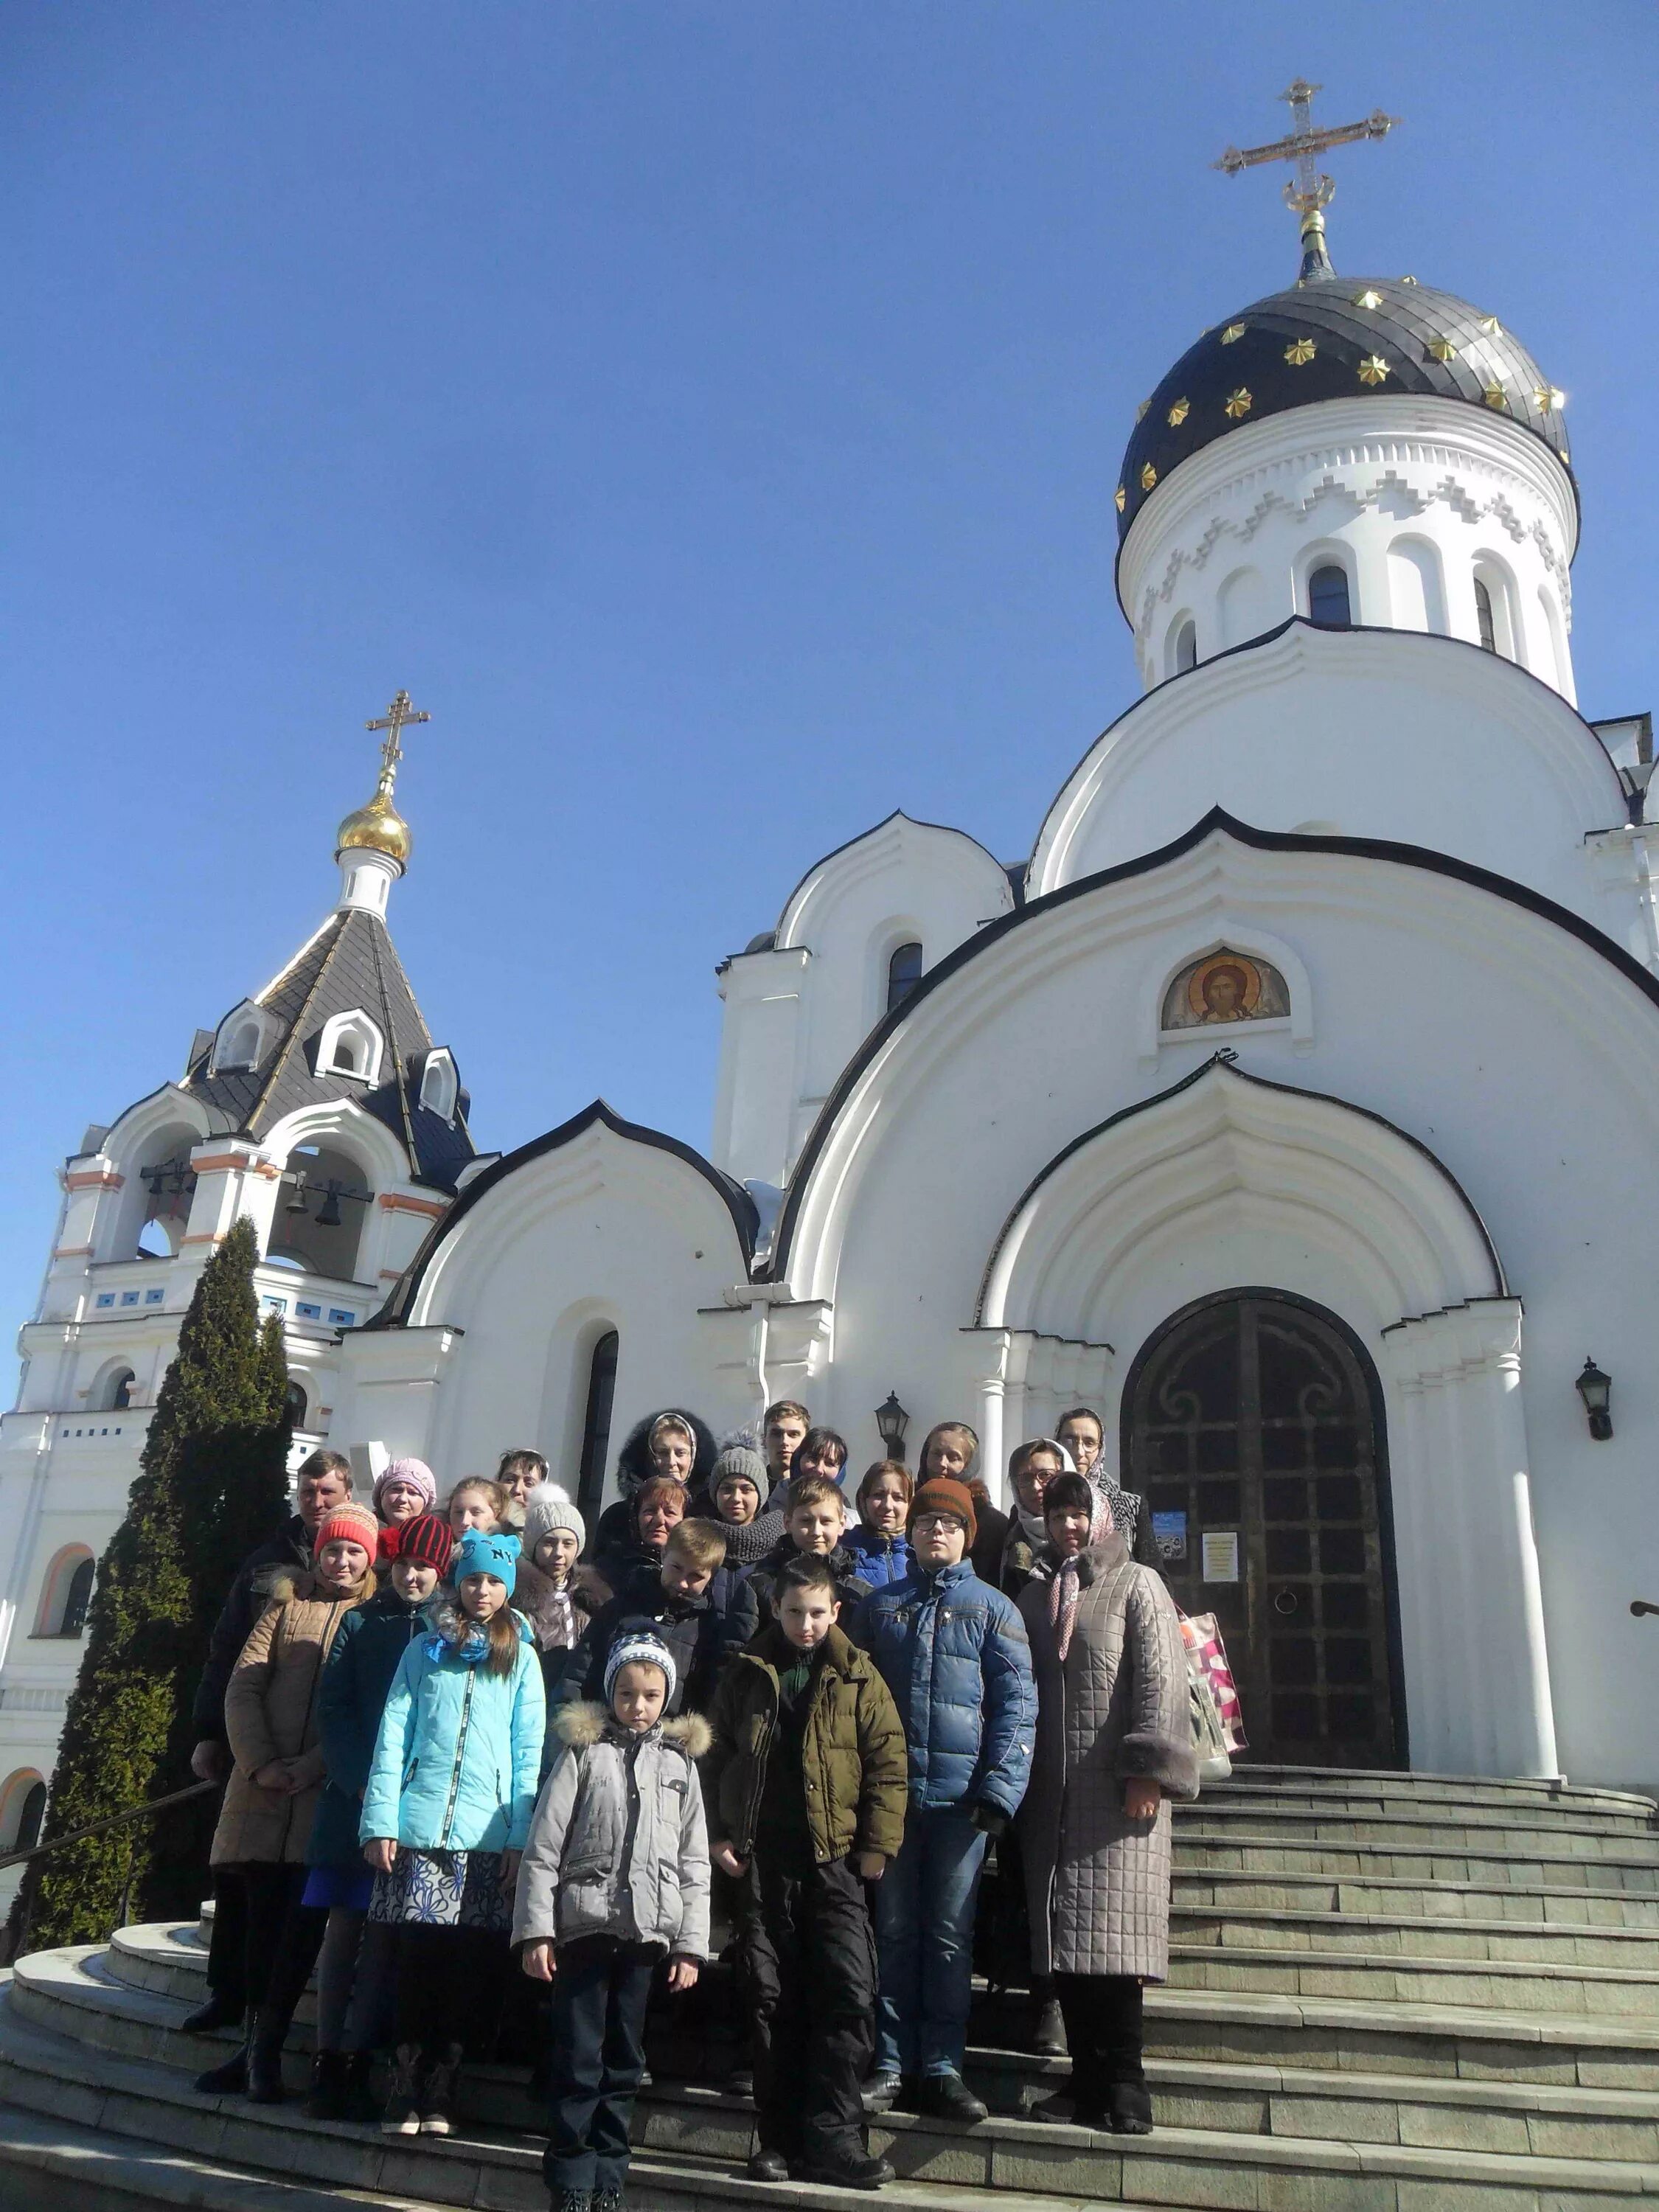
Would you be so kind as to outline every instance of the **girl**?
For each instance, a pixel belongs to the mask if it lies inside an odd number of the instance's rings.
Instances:
[[[557,1486],[545,1482],[532,1490],[525,1506],[525,1547],[539,1587],[532,1599],[525,1596],[526,1562],[520,1560],[516,1597],[534,1632],[550,1705],[569,1657],[599,1607],[592,1573],[577,1565],[586,1536],[582,1516]]]
[[[428,1512],[384,1531],[381,1547],[388,1569],[380,1590],[343,1623],[323,1673],[318,1699],[319,1732],[329,1776],[312,1832],[304,1905],[327,1911],[327,1924],[317,1966],[317,2020],[312,2091],[307,2117],[331,2120],[374,2120],[379,2114],[368,2101],[368,2083],[389,1990],[393,1935],[386,1923],[366,1927],[374,1877],[364,1863],[357,1836],[360,1812],[384,1707],[397,1670],[411,1642],[428,1629],[422,1610],[449,1566],[454,1544],[446,1521]]]
[[[966,1422],[947,1421],[935,1425],[925,1438],[919,1462],[917,1486],[933,1478],[959,1481],[969,1490],[975,1506],[976,1535],[969,1557],[975,1571],[984,1582],[995,1583],[1009,1527],[1009,1518],[996,1507],[983,1478],[975,1471],[980,1443],[977,1432]]]
[[[1158,1574],[1133,1560],[1107,1504],[1083,1477],[1062,1473],[1048,1485],[1043,1504],[1053,1564],[1027,1584],[1018,1601],[1030,1638],[1040,1702],[1030,1786],[1017,1818],[1025,1866],[1034,1977],[1054,1976],[1073,2064],[1066,2091],[1034,2105],[1030,2116],[1139,2135],[1151,2132],[1153,2112],[1142,2064],[1142,1984],[1167,1978],[1171,1847],[1169,1797],[1199,1794],[1184,1648],[1176,1610]]]
[[[245,2047],[233,2059],[198,2078],[196,2087],[207,2094],[246,2089],[252,2101],[276,2104],[283,2099],[281,2057],[283,2040],[323,1938],[325,1913],[303,1906],[307,1852],[326,1771],[317,1729],[317,1686],[335,1637],[346,1616],[374,1593],[373,1566],[380,1536],[373,1515],[348,1503],[332,1509],[316,1527],[310,1575],[280,1577],[232,1672],[225,1701],[226,1733],[235,1763],[214,1836],[210,1857],[215,1869],[234,1869],[246,1906],[246,1974],[252,2023]]]
[[[841,1486],[849,1451],[844,1438],[829,1427],[811,1427],[793,1455],[791,1470],[792,1479],[805,1474],[817,1475]]]
[[[726,1565],[735,1578],[741,1578],[783,1537],[784,1515],[781,1505],[762,1510],[769,1479],[764,1458],[750,1431],[739,1431],[723,1444],[711,1474],[707,1514],[717,1522],[726,1541]]]
[[[399,1527],[433,1510],[437,1486],[432,1470],[421,1460],[411,1456],[391,1459],[374,1486],[373,1507],[380,1522],[387,1527]]]
[[[520,1547],[516,1535],[472,1532],[459,1543],[450,1568],[458,1602],[440,1611],[438,1632],[411,1643],[398,1665],[379,1730],[358,1828],[366,1861],[376,1875],[369,1918],[398,1929],[397,2067],[382,2126],[386,2132],[448,2134],[465,2044],[464,2024],[493,1998],[495,1976],[483,1937],[503,1938],[510,1923],[513,1887],[535,1801],[546,1714],[541,1670],[528,1627],[511,1609]]]
[[[465,1478],[453,1487],[445,1508],[453,1536],[459,1546],[471,1533],[489,1534],[501,1529],[508,1506],[508,1494],[497,1481],[480,1476]]]
[[[710,1864],[696,1762],[712,1743],[708,1723],[694,1716],[665,1723],[660,1717],[676,1684],[673,1656],[647,1630],[618,1638],[605,1670],[605,1703],[563,1706],[555,1722],[563,1746],[535,1812],[512,1931],[526,1975],[553,1984],[552,2118],[544,2169],[556,2212],[620,2211],[628,2169],[630,2120],[644,2063],[642,2037],[654,1966],[666,1954],[670,1991],[690,1990],[708,1954]]]
[[[902,1580],[912,1571],[913,1556],[905,1533],[915,1484],[908,1470],[900,1462],[884,1460],[870,1466],[859,1485],[854,1499],[860,1519],[842,1540],[854,1563],[854,1571],[875,1589]]]

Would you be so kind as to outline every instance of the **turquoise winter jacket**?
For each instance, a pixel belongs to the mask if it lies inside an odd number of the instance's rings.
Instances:
[[[390,1838],[411,1849],[521,1850],[528,1839],[538,1791],[545,1721],[544,1690],[537,1647],[520,1619],[520,1641],[513,1674],[505,1676],[459,1659],[447,1640],[439,1656],[431,1654],[432,1637],[411,1643],[398,1665],[380,1722],[358,1826],[361,1841]]]

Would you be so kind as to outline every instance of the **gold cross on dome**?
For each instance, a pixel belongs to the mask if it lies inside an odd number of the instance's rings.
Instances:
[[[395,778],[397,765],[402,760],[401,732],[406,726],[429,722],[430,713],[415,708],[409,691],[399,689],[384,715],[364,725],[370,732],[386,732],[382,745],[382,787],[389,793]]]
[[[1286,161],[1297,163],[1297,177],[1284,185],[1284,200],[1301,218],[1305,252],[1303,276],[1330,271],[1324,249],[1322,211],[1334,195],[1334,180],[1317,169],[1316,156],[1336,146],[1383,137],[1402,119],[1377,108],[1363,120],[1340,126],[1315,127],[1312,118],[1312,100],[1322,88],[1298,76],[1280,97],[1291,106],[1294,129],[1280,140],[1249,149],[1228,148],[1213,167],[1231,175],[1270,161]]]

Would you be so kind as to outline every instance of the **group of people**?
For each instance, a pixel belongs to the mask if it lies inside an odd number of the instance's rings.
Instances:
[[[982,1872],[995,1842],[999,1978],[1036,1998],[1035,2047],[1071,2056],[1070,2081],[1031,2116],[1137,2134],[1152,2126],[1141,2057],[1142,1988],[1167,1972],[1170,1800],[1196,1795],[1197,1770],[1180,1618],[1158,1573],[1144,1506],[1105,1472],[1099,1416],[1081,1407],[1012,1455],[1008,1512],[992,1503],[969,1424],[936,1425],[911,1469],[885,1458],[850,1485],[846,1442],[787,1401],[721,1447],[695,1413],[670,1408],[639,1424],[618,1456],[618,1495],[592,1530],[535,1451],[508,1450],[494,1479],[466,1476],[445,1498],[424,1462],[393,1458],[361,1503],[343,1456],[319,1449],[299,1470],[295,1515],[239,1572],[217,1625],[195,1705],[196,1771],[227,1784],[212,1849],[215,1901],[206,2001],[187,2028],[243,2027],[241,2047],[198,2080],[202,2092],[280,2101],[283,2042],[313,1971],[318,1994],[310,2114],[409,2134],[448,2134],[468,2051],[526,2057],[550,2112],[544,2169],[556,2212],[620,2212],[648,2008],[676,2000],[719,1955],[731,1964],[733,2088],[754,2098],[753,2178],[879,2188],[893,2170],[868,2148],[867,2118],[898,2108],[972,2126],[988,2112],[963,2075]],[[369,2094],[380,2053],[392,2062],[382,2098]]]

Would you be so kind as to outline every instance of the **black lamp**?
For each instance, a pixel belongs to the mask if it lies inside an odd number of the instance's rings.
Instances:
[[[1613,1434],[1610,1412],[1612,1378],[1587,1357],[1583,1368],[1577,1378],[1576,1386],[1584,1405],[1591,1436],[1595,1440],[1608,1440]]]
[[[897,1399],[896,1392],[890,1390],[887,1399],[876,1411],[875,1418],[886,1457],[902,1461],[904,1440],[908,1423],[908,1413]]]

